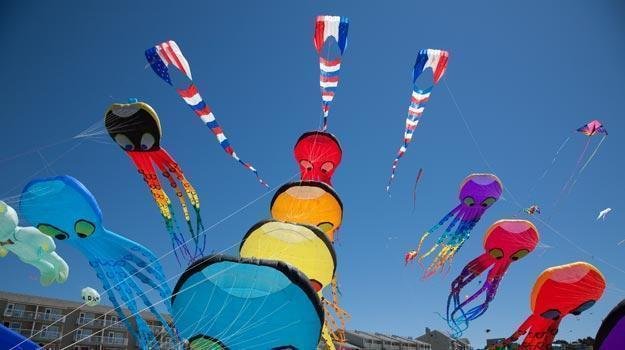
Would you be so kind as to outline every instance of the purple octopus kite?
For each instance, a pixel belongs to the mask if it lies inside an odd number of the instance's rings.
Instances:
[[[442,270],[448,260],[453,258],[455,254],[470,235],[471,231],[488,208],[496,202],[502,194],[503,186],[500,180],[494,174],[471,174],[463,180],[460,186],[459,198],[461,202],[436,224],[422,235],[417,249],[407,253],[405,257],[407,263],[418,257],[419,262],[431,254],[440,246],[441,248],[438,254],[427,268],[424,274],[425,279]],[[433,246],[425,253],[420,255],[420,251],[425,239],[453,217],[453,219]]]

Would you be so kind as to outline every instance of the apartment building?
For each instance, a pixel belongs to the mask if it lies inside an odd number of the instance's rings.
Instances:
[[[425,334],[416,338],[418,340],[429,343],[432,350],[473,350],[467,339],[455,339],[444,333],[440,331],[436,330],[430,330],[429,328],[425,328]]]
[[[31,339],[48,350],[70,349],[75,350],[132,350],[139,349],[135,340],[126,329],[124,322],[120,322],[116,314],[111,307],[101,305],[93,307],[84,306],[80,303],[57,299],[4,292],[0,291],[0,321],[8,328]],[[148,313],[143,313],[142,317],[147,321],[162,349],[173,349],[173,346],[161,323]],[[125,310],[126,315],[131,313]],[[131,323],[134,327],[134,319]]]
[[[380,333],[371,333],[358,330],[346,331],[345,334],[347,341],[351,344],[363,350],[432,350],[430,344],[415,339],[393,335],[389,335]]]

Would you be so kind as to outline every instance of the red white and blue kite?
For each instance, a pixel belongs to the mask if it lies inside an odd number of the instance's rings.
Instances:
[[[226,153],[255,174],[261,184],[268,186],[260,177],[256,169],[249,163],[243,161],[237,155],[216,119],[210,107],[205,103],[193,81],[190,66],[177,44],[172,40],[157,45],[146,50],[145,55],[147,60],[156,74],[171,86],[173,86],[172,80],[169,73],[169,65],[172,65],[188,77],[190,84],[186,89],[176,89],[181,98],[185,101],[194,112],[211,130]]]
[[[347,44],[347,39],[349,22],[347,17],[337,16],[318,16],[316,20],[315,29],[313,40],[315,48],[319,56],[320,70],[320,84],[322,101],[323,123],[323,131],[327,130],[327,120],[329,113],[330,105],[334,98],[336,89],[339,81],[339,74],[342,57]],[[331,50],[330,39],[332,38],[341,53]]]
[[[413,91],[406,121],[403,146],[402,144],[392,165],[392,172],[386,190],[389,192],[400,159],[405,153],[424,110],[425,104],[429,99],[433,86],[438,83],[446,71],[449,55],[448,51],[431,49],[424,49],[419,51],[416,60],[413,71]],[[433,80],[432,85],[424,89],[417,86],[417,80],[422,73],[429,68],[433,70]]]

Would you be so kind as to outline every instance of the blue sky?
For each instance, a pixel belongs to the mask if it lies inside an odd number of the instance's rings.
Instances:
[[[0,36],[5,50],[0,59],[2,125],[0,198],[12,200],[31,177],[68,173],[82,181],[94,194],[102,207],[107,227],[149,247],[159,256],[168,252],[169,242],[156,208],[130,161],[116,145],[70,139],[88,127],[102,121],[107,105],[134,97],[149,103],[158,111],[165,132],[161,143],[178,161],[201,196],[204,222],[209,226],[236,212],[208,232],[209,249],[235,254],[241,236],[256,222],[267,217],[270,198],[249,173],[225,155],[209,132],[172,90],[146,67],[143,50],[167,38],[176,40],[191,63],[195,81],[241,157],[253,163],[271,185],[280,185],[297,172],[291,149],[300,133],[316,128],[320,117],[317,58],[311,41],[314,16],[325,13],[349,16],[351,24],[340,84],[330,118],[330,130],[341,139],[345,159],[334,175],[334,184],[345,205],[345,219],[336,244],[343,305],[353,316],[348,328],[417,336],[428,326],[445,330],[445,323],[434,313],[443,312],[450,281],[465,263],[481,253],[481,235],[494,220],[521,215],[519,208],[536,202],[544,208],[540,218],[550,223],[551,229],[537,222],[545,246],[512,266],[488,312],[465,333],[477,345],[484,345],[484,338],[509,336],[529,313],[529,293],[538,274],[547,267],[582,260],[595,264],[604,273],[609,286],[600,302],[580,318],[569,316],[563,321],[558,338],[594,336],[603,316],[625,296],[625,245],[616,246],[625,236],[623,169],[624,125],[622,101],[625,91],[625,5],[618,1],[528,1],[520,2],[456,1],[452,2],[270,1],[188,2],[184,7],[170,2],[3,2],[0,6]],[[422,233],[457,203],[457,184],[470,172],[489,171],[484,158],[510,192],[486,214],[458,255],[450,274],[421,282],[418,266],[403,267],[403,253],[414,246]],[[445,80],[480,148],[483,158],[471,137],[445,84],[436,87],[411,145],[400,166],[391,200],[384,191],[393,158],[401,141],[411,87],[411,70],[418,48],[444,48],[452,52]],[[78,300],[83,286],[101,287],[83,256],[61,241],[57,250],[71,265],[70,279],[64,284],[43,288],[38,284],[35,271],[12,256],[0,260],[5,290]],[[586,139],[572,130],[597,117],[611,133],[568,197],[552,211],[552,205],[573,167]],[[548,176],[529,192],[566,136],[573,137]],[[418,168],[424,168],[416,209],[412,214],[412,185]],[[181,271],[171,255],[162,262],[169,277]],[[607,206],[614,209],[605,222],[595,222],[596,213]]]

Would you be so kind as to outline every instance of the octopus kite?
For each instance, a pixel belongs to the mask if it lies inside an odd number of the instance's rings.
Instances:
[[[332,186],[331,181],[332,177],[342,158],[342,150],[338,140],[334,135],[324,132],[313,131],[304,133],[298,140],[294,148],[294,154],[300,168],[301,180],[306,181],[320,181]]]
[[[503,189],[501,181],[494,174],[471,174],[461,182],[459,195],[460,203],[446,215],[435,225],[423,234],[416,249],[407,253],[405,259],[407,263],[418,257],[420,263],[440,247],[439,253],[425,270],[424,278],[430,277],[438,272],[442,271],[447,262],[451,260],[462,245],[469,237],[472,230],[484,214],[501,196]],[[420,252],[424,242],[429,235],[435,232],[450,219],[452,220],[433,246],[424,254]]]
[[[191,109],[198,118],[212,131],[223,150],[235,160],[252,172],[263,186],[269,187],[267,183],[261,179],[256,169],[251,164],[240,159],[225,134],[221,126],[216,119],[211,109],[205,102],[200,94],[198,89],[193,81],[190,65],[175,41],[170,40],[150,48],[145,51],[145,56],[153,71],[164,81],[171,86],[174,86],[173,82],[169,73],[169,66],[172,65],[188,78],[189,84],[187,88],[183,89],[175,89],[179,95]]]
[[[551,349],[551,345],[558,331],[559,325],[563,318],[569,314],[577,316],[591,307],[600,299],[606,286],[606,282],[600,271],[592,265],[584,262],[576,262],[569,264],[548,268],[539,276],[533,288],[531,296],[531,307],[532,313],[513,335],[494,347],[501,346],[506,346],[518,340],[521,336],[526,335],[519,349],[524,350],[546,350]]]
[[[625,300],[623,300],[610,311],[604,319],[595,337],[594,349],[599,350],[625,349]]]
[[[4,202],[0,200],[0,257],[6,256],[9,251],[13,253],[23,262],[33,266],[39,270],[40,274],[40,283],[44,286],[50,285],[54,282],[63,283],[67,280],[69,273],[69,267],[65,261],[55,252],[56,246],[53,239],[39,231],[34,227],[22,227],[18,225],[19,219],[15,210]]]
[[[107,111],[105,115],[105,126],[110,136],[126,153],[132,160],[149,188],[165,222],[166,228],[172,239],[172,243],[176,256],[180,262],[179,252],[189,262],[202,255],[205,247],[205,236],[200,240],[199,235],[203,228],[200,213],[200,206],[199,197],[193,187],[186,178],[178,164],[160,144],[162,134],[160,121],[156,113],[148,104],[141,102],[126,104],[113,104]],[[182,210],[188,228],[195,246],[192,250],[187,247],[187,241],[177,226],[171,202],[163,188],[153,165],[154,163],[175,193]],[[195,215],[195,229],[192,221],[185,195],[188,199]]]
[[[539,240],[539,235],[537,229],[531,222],[524,220],[498,220],[488,229],[484,237],[484,253],[466,265],[459,276],[452,282],[450,294],[447,303],[447,321],[455,336],[460,337],[468,327],[470,321],[475,320],[486,312],[490,303],[495,297],[499,285],[511,264],[524,257],[535,249]],[[460,295],[465,287],[477,277],[483,274],[488,269],[487,278],[480,289],[461,302]],[[480,304],[472,307],[465,311],[469,304],[482,295],[486,295],[484,301]]]
[[[170,328],[167,322],[154,307],[171,296],[171,292],[160,264],[152,252],[143,246],[103,227],[101,210],[96,200],[83,184],[68,175],[49,178],[38,179],[29,183],[22,192],[20,210],[24,217],[46,235],[68,243],[80,251],[88,260],[91,267],[100,281],[119,318],[143,349],[157,349],[159,344],[154,344],[155,337],[147,322],[140,315],[141,310],[135,300],[141,300],[146,309],[150,311],[163,326],[172,339],[177,339],[175,332]],[[157,292],[161,299],[152,301],[141,284]],[[134,316],[136,329],[121,308],[126,307]],[[165,302],[168,312],[172,313],[169,303]]]
[[[189,343],[190,349],[200,350],[263,350],[316,349],[319,342],[324,315],[319,299],[306,278],[299,270],[284,262],[275,260],[236,258],[219,255],[211,255],[197,261],[184,272],[176,284],[171,298],[174,312],[173,317],[174,323],[183,338]]]
[[[443,76],[447,67],[449,57],[449,53],[443,50],[425,49],[418,52],[415,64],[413,70],[413,90],[406,120],[404,138],[403,143],[398,152],[392,164],[392,170],[386,190],[389,193],[400,159],[405,153],[410,142],[417,127],[433,88]],[[424,89],[418,87],[417,81],[423,72],[430,68],[433,72],[433,80],[432,85]]]

